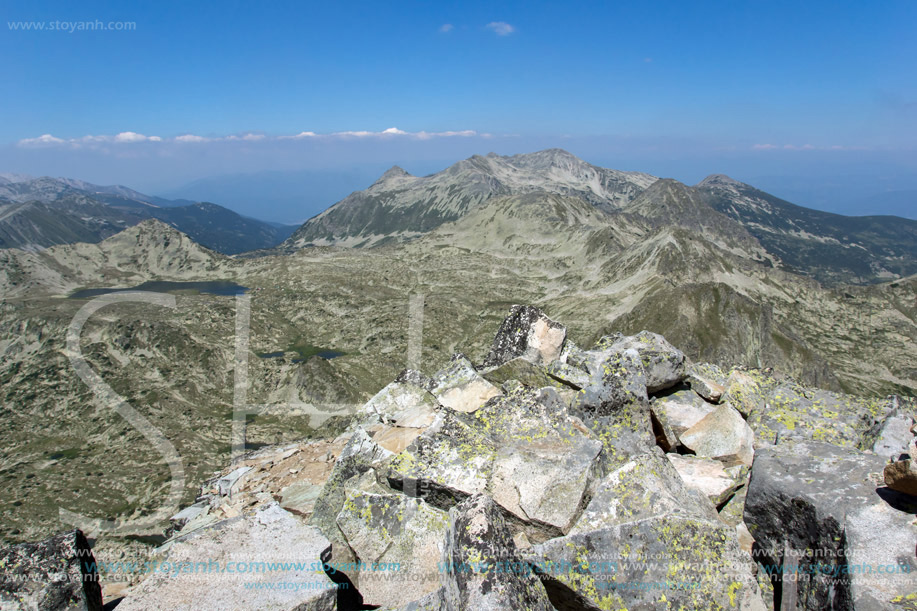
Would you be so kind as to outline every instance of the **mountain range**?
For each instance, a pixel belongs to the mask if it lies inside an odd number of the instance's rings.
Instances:
[[[493,153],[464,160],[436,174],[416,178],[395,165],[368,189],[354,193],[306,222],[280,247],[288,251],[312,244],[366,247],[417,238],[449,222],[454,222],[498,199],[534,194],[554,194],[576,199],[605,214],[596,218],[596,225],[608,229],[627,226],[636,215],[646,220],[699,231],[718,240],[734,240],[738,234],[746,236],[747,255],[795,273],[805,274],[827,284],[847,282],[861,284],[917,274],[917,221],[887,216],[848,217],[797,206],[722,175],[711,175],[693,187],[635,172],[623,172],[593,166],[558,148],[505,158]]]
[[[294,228],[272,224],[245,217],[216,204],[183,200],[171,200],[145,195],[123,186],[101,186],[74,179],[41,177],[37,178],[3,173],[0,177],[0,248],[39,249],[59,244],[82,242],[97,242],[146,219],[155,218],[175,227],[204,245],[227,254],[272,247],[285,239]]]
[[[598,168],[557,149],[525,155],[472,157],[431,176],[415,177],[395,167],[364,191],[354,193],[307,222],[278,247],[230,257],[152,217],[94,244],[61,244],[42,249],[0,248],[0,483],[8,493],[0,501],[0,539],[29,540],[60,530],[59,507],[98,517],[141,516],[160,503],[170,472],[148,441],[119,416],[100,407],[67,358],[66,329],[86,300],[65,298],[81,288],[132,288],[149,281],[230,281],[247,288],[251,303],[248,403],[261,405],[350,404],[364,402],[409,365],[426,373],[461,349],[476,364],[487,359],[490,339],[513,304],[530,303],[564,324],[586,346],[617,332],[634,335],[645,329],[663,335],[694,361],[772,370],[810,386],[864,396],[917,393],[917,222],[891,217],[842,217],[801,208],[718,174],[692,186],[648,175]],[[178,290],[175,310],[141,303],[108,306],[87,322],[80,344],[91,367],[172,441],[186,462],[185,501],[195,499],[197,483],[229,461],[237,305],[232,297]],[[252,445],[281,443],[312,435],[320,424],[310,415],[278,409],[251,418],[247,439]],[[156,210],[183,210],[121,192],[104,195]],[[24,187],[6,182],[7,199]]]

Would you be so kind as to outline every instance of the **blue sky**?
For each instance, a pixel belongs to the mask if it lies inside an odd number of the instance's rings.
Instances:
[[[275,171],[340,173],[342,192],[366,186],[352,179],[398,162],[414,172],[431,172],[472,153],[513,153],[560,145],[592,162],[695,181],[709,173],[724,172],[777,185],[858,179],[857,188],[867,191],[917,189],[917,2],[594,2],[574,4],[525,2],[209,3],[62,2],[4,3],[0,39],[5,75],[0,105],[0,171],[73,176],[99,182],[119,182],[151,191],[174,192],[188,182],[217,175]],[[299,220],[321,202],[305,202],[302,215],[294,208],[266,212],[279,220]],[[132,29],[104,31],[79,29],[84,22],[134,22]],[[14,22],[45,22],[41,32]],[[799,203],[831,207],[823,192],[822,200]]]

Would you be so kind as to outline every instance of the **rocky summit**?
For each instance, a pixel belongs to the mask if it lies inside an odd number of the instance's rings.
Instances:
[[[917,500],[913,487],[915,402],[898,396],[868,400],[806,387],[767,371],[694,362],[659,334],[607,335],[588,348],[576,345],[563,325],[532,306],[514,306],[497,331],[485,360],[477,364],[459,353],[430,375],[406,369],[352,415],[338,435],[257,449],[205,481],[195,502],[174,515],[165,541],[144,558],[144,569],[92,558],[81,532],[66,534],[32,548],[17,545],[1,552],[3,609],[98,609],[98,581],[124,610],[185,609],[593,610],[597,609],[894,610],[917,608]]]

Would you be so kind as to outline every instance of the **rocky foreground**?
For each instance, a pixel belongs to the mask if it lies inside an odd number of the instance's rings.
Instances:
[[[4,609],[102,609],[98,575],[109,594],[117,581],[133,583],[117,607],[123,611],[154,609],[634,609],[917,609],[917,448],[914,444],[915,403],[901,398],[864,399],[803,387],[772,372],[691,363],[660,335],[606,336],[588,350],[574,345],[563,326],[533,307],[515,306],[500,328],[487,358],[478,367],[460,353],[432,377],[408,370],[370,399],[342,436],[256,451],[204,484],[198,501],[174,517],[169,540],[141,563],[95,563],[80,531],[0,551],[0,605]]]

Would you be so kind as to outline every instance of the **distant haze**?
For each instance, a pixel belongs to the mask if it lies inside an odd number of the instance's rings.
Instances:
[[[818,168],[818,161],[784,163],[775,159],[756,160],[753,155],[716,158],[656,160],[641,152],[631,160],[622,150],[612,153],[596,150],[593,155],[582,155],[585,160],[601,167],[644,172],[693,184],[712,173],[725,173],[798,205],[846,215],[891,215],[917,219],[917,176],[899,168],[897,172],[883,172],[883,166],[866,156],[857,169],[847,173],[839,173],[851,165],[851,160]],[[414,159],[403,155],[393,159],[328,169],[274,170],[213,175],[167,189],[147,189],[160,196],[218,203],[242,214],[269,221],[295,224],[303,222],[355,191],[365,189],[392,165],[400,165],[412,174],[420,176],[440,171],[462,158],[432,160]],[[504,153],[527,152],[534,149],[517,151],[494,145],[500,143],[492,141],[473,153],[485,154],[491,150]],[[794,171],[809,171],[809,175],[789,173]],[[783,170],[788,174],[762,173]]]
[[[177,188],[160,192],[161,196],[176,199],[189,199],[219,203],[241,214],[275,222],[301,223],[356,190],[364,188],[373,182],[387,167],[360,167],[346,170],[309,171],[267,171],[254,173],[222,175],[199,179]]]

